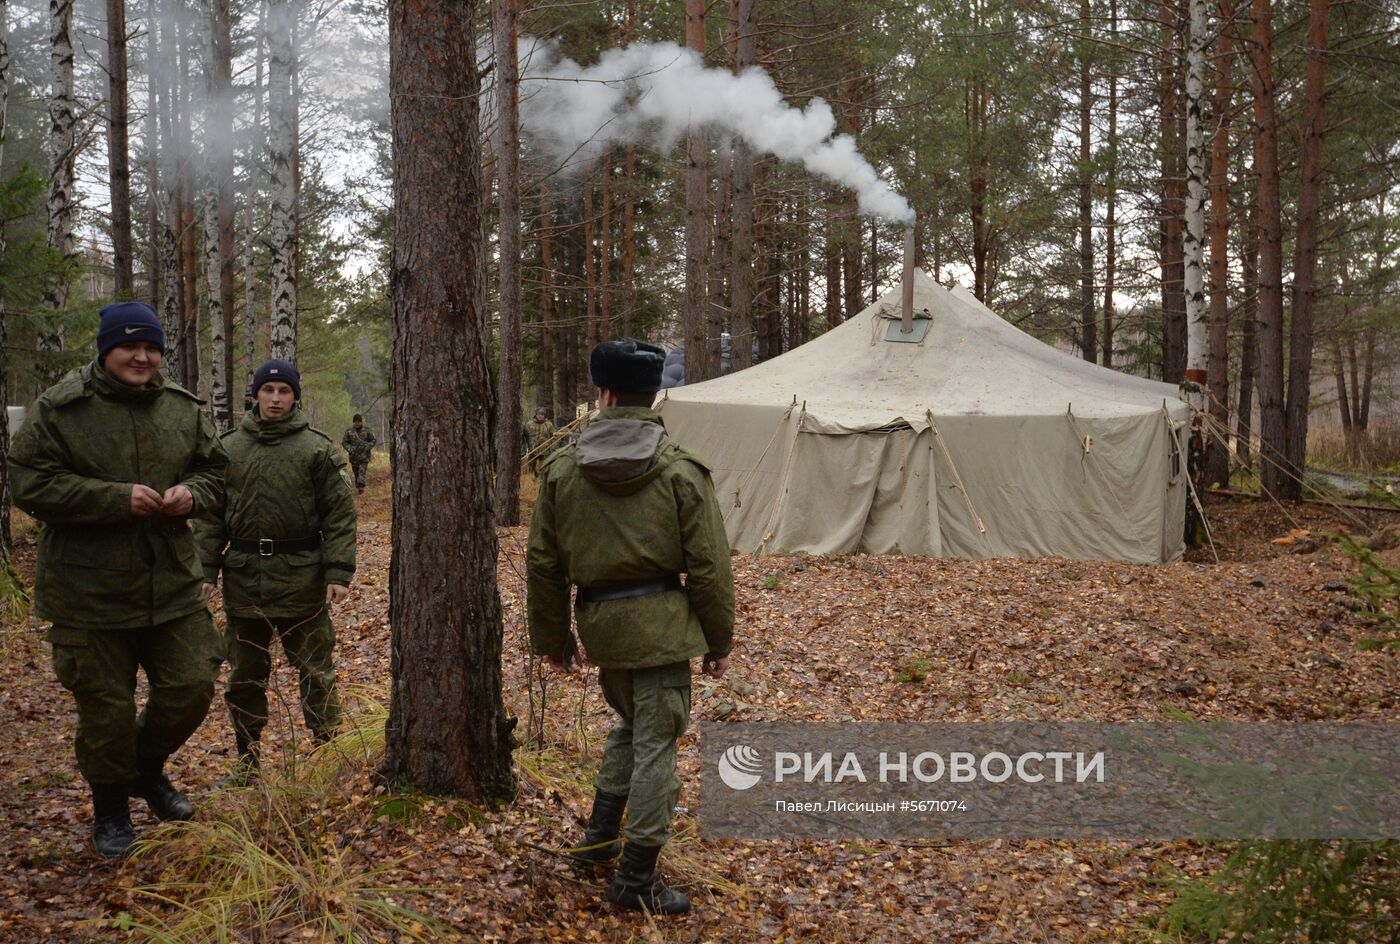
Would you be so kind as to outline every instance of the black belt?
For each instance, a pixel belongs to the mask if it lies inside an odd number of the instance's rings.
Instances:
[[[576,602],[581,603],[592,603],[631,598],[685,589],[677,574],[660,580],[619,584],[593,588],[577,586]]]
[[[248,553],[255,553],[261,556],[271,556],[276,554],[315,550],[321,546],[322,542],[320,533],[314,535],[298,538],[277,540],[266,538],[252,538],[230,537],[228,546],[233,550]]]

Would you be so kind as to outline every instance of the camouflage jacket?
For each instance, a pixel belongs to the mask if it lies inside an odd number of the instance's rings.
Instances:
[[[527,612],[532,647],[539,654],[560,654],[575,650],[570,624],[570,584],[601,590],[621,584],[662,580],[684,572],[687,589],[577,605],[578,634],[589,659],[602,667],[624,669],[665,665],[708,653],[728,655],[733,641],[734,589],[725,528],[707,468],[695,457],[667,439],[659,414],[647,408],[612,408],[602,411],[574,445],[557,450],[543,465],[527,552]]]
[[[15,504],[42,523],[38,538],[36,601],[38,614],[59,626],[92,629],[137,627],[160,624],[198,611],[205,605],[200,591],[201,575],[194,539],[186,518],[132,516],[131,487],[139,482],[161,493],[180,483],[190,488],[196,513],[221,501],[227,457],[195,395],[158,374],[146,388],[131,388],[110,377],[95,362],[73,371],[40,395],[23,427],[17,432],[8,458]]]
[[[538,421],[532,419],[525,424],[525,429],[527,437],[527,448],[534,449],[551,437],[555,431],[555,425],[548,420]]]
[[[354,465],[363,465],[370,461],[373,448],[377,441],[372,431],[366,425],[358,430],[352,426],[346,429],[341,441],[341,446],[346,452],[350,463]]]
[[[326,584],[350,585],[356,566],[356,513],[351,486],[344,471],[346,464],[327,435],[311,427],[305,413],[299,408],[281,419],[263,423],[254,410],[244,415],[238,427],[221,437],[229,455],[228,484],[225,503],[198,518],[196,529],[205,582],[213,583],[223,571],[225,612],[237,616],[297,617],[314,615],[325,606]],[[229,538],[289,540],[318,534],[322,537],[319,549],[263,555],[228,547]]]

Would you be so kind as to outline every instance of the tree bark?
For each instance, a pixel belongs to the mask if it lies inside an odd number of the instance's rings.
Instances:
[[[195,154],[192,126],[193,61],[196,57],[191,53],[192,40],[183,16],[176,34],[176,48],[179,54],[179,66],[176,72],[178,95],[171,98],[179,103],[177,125],[179,161],[178,235],[181,272],[181,309],[183,321],[181,335],[183,379],[181,383],[189,390],[207,400],[207,395],[201,388],[202,367],[201,346],[201,312],[198,288],[199,254],[196,223]]]
[[[1247,215],[1242,258],[1243,279],[1241,309],[1242,335],[1240,373],[1236,427],[1236,452],[1241,462],[1248,466],[1252,461],[1253,412],[1255,385],[1258,369],[1258,279],[1260,232],[1257,199],[1251,198]]]
[[[260,362],[258,355],[257,278],[256,254],[257,244],[257,208],[262,198],[262,172],[267,143],[263,111],[263,98],[267,12],[267,0],[260,0],[258,7],[259,13],[256,32],[251,139],[247,164],[248,187],[244,245],[244,287],[246,366],[246,387],[251,388],[253,376]]]
[[[10,525],[11,495],[8,468],[8,454],[10,444],[8,414],[0,425],[0,554],[7,566],[12,542]],[[10,65],[8,49],[8,0],[0,0],[0,180],[4,179],[4,150],[8,105],[8,84]],[[8,405],[8,358],[4,356],[6,337],[4,287],[0,287],[0,405]],[[6,245],[4,228],[0,225],[0,259],[4,256]]]
[[[1281,210],[1275,92],[1272,65],[1272,0],[1252,0],[1254,18],[1251,45],[1251,82],[1256,130],[1254,148],[1260,239],[1258,276],[1259,332],[1260,471],[1261,487],[1275,496],[1286,494],[1286,440],[1284,403]]]
[[[107,24],[108,118],[108,157],[114,278],[114,294],[120,298],[130,298],[133,292],[132,231],[130,201],[130,176],[128,146],[128,91],[127,36],[125,16],[125,0],[106,0]]]
[[[147,60],[147,111],[145,125],[147,160],[147,248],[148,302],[154,311],[160,312],[163,292],[163,279],[161,243],[162,236],[161,165],[161,145],[158,122],[160,73],[157,16],[157,0],[147,0],[146,56]]]
[[[232,385],[233,381],[234,280],[233,115],[235,107],[231,76],[231,44],[229,0],[208,0],[208,80],[209,107],[206,114],[206,149],[209,177],[205,211],[205,276],[208,289],[212,349],[211,374],[211,404],[215,425],[222,431],[231,428],[234,414]]]
[[[825,273],[825,310],[827,329],[837,327],[843,322],[841,296],[841,259],[838,228],[835,205],[828,200],[826,207],[826,216],[824,245]]]
[[[1116,239],[1118,118],[1118,78],[1116,62],[1112,62],[1109,77],[1106,188],[1104,309],[1101,365],[1113,367],[1116,304],[1114,299],[1116,270]],[[1116,48],[1118,41],[1118,23],[1117,0],[1110,0],[1110,42]]]
[[[274,357],[295,361],[297,349],[297,184],[295,167],[297,146],[297,103],[293,88],[293,73],[295,69],[294,34],[296,26],[294,0],[268,0],[267,39],[269,54],[268,99],[268,169],[270,200],[269,238],[271,253],[271,350]]]
[[[179,248],[179,163],[175,125],[175,49],[179,45],[175,26],[168,15],[168,3],[160,3],[160,17],[152,19],[151,30],[159,29],[159,39],[154,61],[157,74],[160,168],[160,208],[161,298],[157,308],[164,326],[167,344],[164,371],[166,375],[184,383],[184,322],[181,286],[182,271]]]
[[[709,379],[709,366],[706,354],[707,299],[709,258],[708,145],[706,131],[698,125],[691,127],[688,136],[685,211],[686,266],[685,271],[685,296],[682,317],[682,332],[686,346],[685,374],[687,385]],[[705,51],[705,23],[706,3],[702,0],[686,0],[686,46],[703,56]]]
[[[521,271],[519,150],[520,146],[519,113],[518,0],[491,0],[494,30],[497,120],[498,227],[500,331],[496,450],[497,524],[505,527],[519,524],[522,380],[523,372]]]
[[[1081,324],[1080,341],[1082,358],[1092,363],[1097,362],[1097,325],[1094,283],[1094,256],[1092,218],[1093,201],[1092,192],[1093,177],[1091,127],[1092,94],[1091,57],[1091,10],[1089,0],[1080,0],[1081,44],[1079,59],[1080,98],[1079,103],[1079,212],[1080,244],[1080,320]]]
[[[49,279],[44,292],[44,306],[51,312],[38,336],[38,348],[41,354],[56,354],[64,349],[64,330],[58,313],[66,308],[68,292],[67,267],[75,255],[74,224],[77,210],[76,199],[77,108],[74,87],[74,47],[71,36],[73,0],[50,0],[50,53],[51,83],[48,104],[50,127],[48,141],[50,178],[47,206],[47,238],[49,247],[63,263],[57,276]],[[49,379],[56,379],[56,367],[46,360],[41,365],[41,373],[52,375]]]
[[[1289,371],[1285,418],[1285,442],[1286,460],[1291,474],[1282,488],[1286,497],[1296,501],[1302,498],[1302,477],[1305,470],[1317,286],[1316,279],[1320,191],[1322,186],[1325,125],[1326,65],[1328,43],[1329,0],[1311,0],[1307,49],[1308,60],[1304,96],[1304,125],[1301,160],[1301,175],[1293,268],[1291,332],[1289,350]]]
[[[739,138],[734,145],[732,159],[733,213],[731,284],[731,350],[749,352],[755,340],[755,302],[756,288],[755,263],[754,154],[746,142]],[[756,63],[756,34],[754,16],[754,0],[737,0],[736,6],[734,72],[739,74]],[[731,364],[731,370],[749,366],[748,358],[742,358]]]
[[[1229,486],[1229,449],[1223,437],[1229,426],[1229,243],[1229,197],[1230,113],[1234,54],[1229,30],[1222,27],[1219,38],[1214,99],[1216,123],[1210,154],[1210,231],[1211,291],[1209,315],[1208,411],[1214,420],[1212,435],[1208,436],[1205,463],[1206,485]],[[1219,11],[1221,24],[1228,22],[1231,0],[1222,0]]]
[[[487,268],[481,228],[483,208],[478,121],[479,76],[476,59],[475,0],[389,0],[395,222],[392,278],[393,358],[393,520],[390,574],[391,702],[381,780],[433,794],[465,795],[478,801],[502,801],[515,793],[511,762],[513,720],[506,717],[501,688],[502,615],[496,580],[497,539],[494,526],[490,328],[480,289]]]
[[[1185,376],[1187,353],[1187,322],[1185,301],[1182,220],[1184,209],[1182,145],[1178,131],[1181,118],[1180,112],[1179,75],[1180,51],[1177,45],[1177,9],[1173,0],[1163,0],[1159,7],[1162,20],[1164,62],[1160,77],[1160,110],[1162,201],[1161,242],[1161,288],[1163,327],[1163,381],[1178,384]]]
[[[1184,208],[1183,262],[1186,323],[1186,379],[1203,386],[1207,383],[1208,327],[1204,289],[1205,255],[1205,208],[1207,181],[1204,120],[1206,52],[1209,39],[1205,0],[1187,0],[1189,7],[1185,109],[1186,129],[1186,198]]]

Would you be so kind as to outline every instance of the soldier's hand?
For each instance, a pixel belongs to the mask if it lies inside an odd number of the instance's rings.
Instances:
[[[168,489],[161,498],[160,513],[169,517],[179,517],[187,514],[193,509],[193,497],[188,487],[181,485],[175,485]]]
[[[154,515],[160,512],[162,508],[162,497],[157,491],[145,485],[137,483],[132,486],[131,499],[131,514],[136,517],[146,517]]]
[[[706,653],[702,663],[702,673],[715,679],[720,679],[729,668],[730,656],[717,656]]]
[[[202,590],[204,602],[208,605],[211,601],[216,590],[216,584],[207,582],[202,584]]]
[[[326,588],[326,602],[329,607],[343,602],[348,598],[350,591],[348,587],[341,585],[328,584]]]

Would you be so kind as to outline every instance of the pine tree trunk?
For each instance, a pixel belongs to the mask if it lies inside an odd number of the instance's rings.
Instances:
[[[690,128],[688,137],[685,208],[685,244],[686,248],[685,295],[682,316],[682,333],[685,345],[685,374],[687,385],[709,379],[709,366],[706,354],[708,311],[707,289],[709,260],[708,142],[704,128],[697,126]],[[686,46],[703,56],[705,49],[705,23],[706,3],[702,0],[686,0]]]
[[[1236,452],[1241,462],[1247,466],[1252,463],[1253,409],[1259,357],[1257,340],[1259,315],[1258,278],[1260,235],[1257,199],[1252,198],[1248,209],[1242,257],[1242,271],[1243,277],[1241,311],[1242,334],[1239,391],[1236,414]]]
[[[1113,367],[1116,302],[1114,298],[1116,270],[1116,240],[1118,116],[1118,77],[1116,62],[1110,68],[1108,106],[1107,156],[1108,165],[1106,173],[1105,264],[1103,330],[1101,364],[1106,367]],[[1110,42],[1116,47],[1118,40],[1118,23],[1117,0],[1112,0],[1110,7]]]
[[[274,357],[295,361],[297,349],[297,210],[296,153],[297,103],[293,91],[295,12],[294,0],[268,0],[267,39],[269,54],[268,99],[268,157],[270,201],[269,238],[271,253],[271,352]]]
[[[554,292],[553,277],[553,259],[551,238],[552,216],[547,184],[542,184],[540,192],[540,207],[538,219],[538,245],[540,274],[541,356],[541,389],[548,414],[553,422],[560,424],[560,401],[555,393],[556,372],[555,367],[556,349],[555,327],[553,323]]]
[[[635,212],[637,192],[635,161],[635,148],[630,145],[625,149],[624,166],[625,187],[623,221],[623,304],[621,336],[632,336],[637,300],[635,281]],[[718,331],[714,335],[714,343],[717,351],[718,337]],[[711,374],[718,374],[717,362]]]
[[[711,376],[719,376],[722,362],[722,336],[729,328],[727,323],[732,305],[730,293],[732,230],[733,189],[731,149],[722,146],[716,153],[716,171],[717,183],[714,203],[712,264],[709,270],[709,296],[706,337],[706,359]]]
[[[836,206],[829,200],[826,204],[826,216],[824,246],[825,270],[825,304],[826,324],[828,329],[839,326],[843,322],[840,286],[841,282],[841,260],[839,240],[839,230],[836,218]]]
[[[1206,485],[1229,486],[1229,450],[1223,436],[1229,427],[1229,206],[1230,112],[1234,55],[1229,29],[1221,28],[1219,39],[1220,45],[1215,64],[1216,78],[1213,109],[1217,120],[1210,153],[1210,222],[1211,290],[1209,317],[1208,411],[1214,420],[1212,435],[1208,436],[1205,463]],[[1228,20],[1230,0],[1222,0],[1219,18],[1222,24]]]
[[[1301,161],[1301,173],[1293,271],[1291,331],[1289,349],[1289,371],[1285,421],[1286,460],[1291,473],[1284,487],[1284,495],[1296,501],[1302,498],[1302,477],[1305,471],[1317,285],[1316,278],[1320,192],[1323,182],[1323,157],[1325,129],[1326,62],[1328,42],[1329,0],[1311,0],[1307,48],[1308,59],[1304,97],[1304,127]]]
[[[11,495],[8,468],[8,455],[10,442],[8,414],[0,425],[0,553],[7,564],[12,542],[10,526]],[[0,0],[0,179],[4,179],[4,148],[7,120],[10,61],[8,49],[8,24],[9,12],[7,0]],[[8,405],[8,358],[3,356],[6,338],[4,287],[0,287],[0,405]],[[6,245],[4,228],[0,225],[0,259],[4,256]]]
[[[229,0],[208,0],[208,44],[209,108],[206,114],[206,146],[210,177],[205,210],[206,266],[212,346],[211,375],[211,404],[215,425],[221,430],[228,430],[233,424],[233,376],[234,282],[233,115],[235,107],[231,76],[231,44]]]
[[[497,540],[494,525],[490,327],[480,288],[486,277],[478,115],[479,78],[476,59],[475,0],[390,0],[388,8],[391,63],[390,86],[394,148],[393,409],[393,545],[390,569],[391,703],[381,781],[431,794],[464,795],[478,802],[502,801],[513,796],[511,719],[506,716],[501,687],[502,617],[496,579]]]
[[[68,292],[67,265],[75,256],[74,226],[77,212],[76,199],[77,106],[74,88],[74,47],[71,36],[73,0],[50,0],[50,53],[51,81],[48,108],[50,126],[48,142],[50,179],[47,206],[48,215],[47,238],[49,247],[65,264],[59,276],[48,281],[44,294],[44,306],[51,312],[39,333],[38,348],[41,354],[56,354],[64,349],[64,330],[58,313],[66,308]],[[57,367],[46,360],[41,363],[41,373],[53,375],[50,379],[56,379]]]
[[[106,0],[107,28],[108,114],[108,158],[115,297],[128,299],[133,293],[132,231],[130,201],[130,175],[128,147],[128,98],[127,37],[124,0]]]
[[[496,419],[496,479],[497,493],[496,524],[503,526],[519,525],[522,382],[521,211],[519,169],[519,60],[517,50],[518,0],[491,0],[496,55],[497,153],[499,240],[498,244],[500,324],[498,407]]]
[[[1251,79],[1256,130],[1254,150],[1260,237],[1258,280],[1259,328],[1260,476],[1262,488],[1276,497],[1286,494],[1286,439],[1284,405],[1281,211],[1276,110],[1272,55],[1272,0],[1253,0],[1253,30],[1251,44]]]
[[[1089,0],[1080,0],[1081,38],[1082,46],[1080,54],[1079,149],[1079,203],[1081,296],[1080,300],[1081,352],[1083,359],[1093,363],[1097,361],[1096,302],[1094,286],[1094,256],[1092,218],[1093,201],[1092,192],[1093,175],[1091,129],[1092,92],[1090,58],[1092,37],[1090,26],[1091,9]]]
[[[750,351],[755,337],[755,228],[754,187],[755,161],[752,149],[743,140],[735,140],[732,159],[733,215],[731,290],[731,351]],[[734,72],[740,73],[755,64],[757,46],[754,0],[735,0],[735,39]],[[731,364],[731,370],[749,366],[749,359],[745,357]]]

